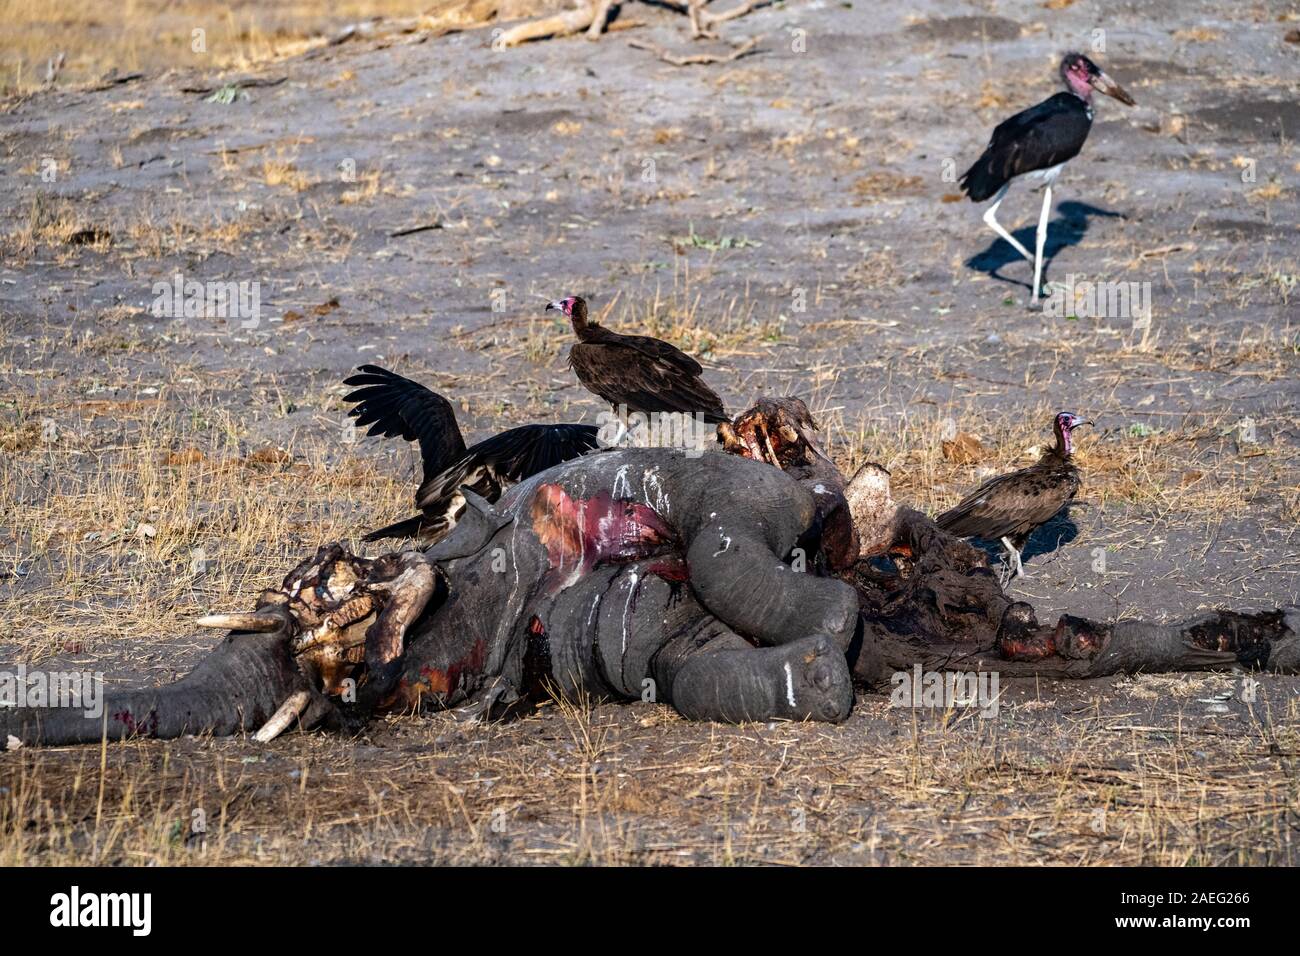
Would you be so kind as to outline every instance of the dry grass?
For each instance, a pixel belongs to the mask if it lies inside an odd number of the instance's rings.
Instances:
[[[291,736],[268,750],[240,740],[132,743],[101,752],[93,747],[21,751],[0,762],[0,864],[73,863],[189,864],[379,862],[715,863],[1007,863],[1172,865],[1291,863],[1297,790],[1290,756],[1297,751],[1295,697],[1210,725],[1196,716],[1197,701],[1234,685],[1231,676],[1179,675],[1120,680],[1114,689],[1021,687],[996,720],[890,710],[884,697],[864,697],[849,728],[788,725],[699,728],[662,707],[558,702],[513,725],[468,728],[442,716],[381,721],[364,744],[330,736]],[[258,385],[269,420],[317,409],[283,446],[267,445],[245,421],[221,408],[222,377],[183,365],[170,367],[160,394],[92,398],[52,381],[42,402],[11,393],[3,401],[0,512],[13,517],[0,531],[0,639],[33,663],[52,656],[120,674],[124,657],[163,679],[210,642],[188,622],[211,607],[236,608],[322,540],[345,539],[405,511],[411,488],[397,462],[376,463],[371,446],[349,444],[336,385],[294,393],[269,380]],[[986,473],[1030,460],[1053,410],[1044,404],[1026,419],[1003,417],[975,404],[850,419],[828,402],[839,373],[827,373],[811,392],[827,446],[847,470],[868,457],[889,463],[901,497],[928,508],[942,506]],[[1185,521],[1236,510],[1270,473],[1295,474],[1294,449],[1269,447],[1223,458],[1227,421],[1190,419],[1145,435],[1111,424],[1081,444],[1089,498],[1153,504]],[[607,304],[605,319],[694,343],[707,330],[721,353],[732,323],[752,328],[762,307],[753,300],[713,305],[684,285],[672,294]],[[948,461],[940,437],[953,427],[979,435],[983,456],[971,462]],[[95,338],[61,343],[88,367],[108,369],[114,350]],[[494,410],[496,424],[528,416],[527,407]],[[1191,709],[1187,716],[1147,712],[1172,703]],[[1065,723],[1055,703],[1078,696]],[[61,423],[54,434],[41,427],[48,415]]]
[[[74,84],[93,80],[116,68],[120,73],[186,68],[204,70],[246,67],[267,60],[300,52],[344,24],[374,16],[401,17],[417,15],[440,5],[426,0],[343,0],[327,3],[316,0],[300,0],[271,4],[249,0],[217,5],[200,0],[128,0],[107,14],[102,4],[86,0],[61,0],[56,4],[32,0],[8,0],[3,6],[6,28],[0,41],[0,93],[32,90],[45,84],[47,63],[61,52],[66,56],[57,81]],[[197,49],[196,30],[203,30],[201,49]]]
[[[94,747],[19,753],[7,758],[0,801],[0,864],[59,863],[205,864],[374,862],[612,864],[850,862],[872,864],[997,864],[1032,859],[1064,865],[1294,865],[1296,701],[1261,706],[1239,719],[1151,721],[1144,713],[1153,694],[1193,702],[1232,684],[1228,677],[1135,678],[1117,686],[1118,705],[1080,699],[1064,730],[1031,690],[1004,707],[998,720],[900,714],[878,699],[866,701],[848,729],[786,724],[716,727],[699,734],[661,708],[562,704],[511,725],[467,728],[444,717],[388,722],[365,745],[326,736],[297,738],[268,750],[237,740],[114,745],[104,756]],[[862,745],[896,729],[887,746]]]
[[[0,499],[11,518],[0,531],[0,565],[10,582],[39,581],[39,586],[0,587],[1,640],[20,646],[24,659],[39,660],[73,646],[91,655],[141,633],[185,633],[192,616],[254,592],[284,572],[297,558],[325,540],[354,539],[358,530],[406,506],[410,491],[394,477],[378,474],[372,463],[353,456],[353,446],[317,441],[250,448],[236,419],[214,404],[184,412],[144,400],[68,402],[28,412],[20,407],[17,422],[6,429],[8,444],[21,450],[0,460]],[[43,440],[37,415],[58,417],[58,430]],[[108,450],[95,438],[108,432],[120,436]],[[344,436],[341,410],[336,435]]]
[[[1279,539],[1300,525],[1300,471],[1287,396],[1300,353],[1296,327],[1274,318],[1297,298],[1294,245],[1213,244],[1213,234],[1162,235],[1167,211],[1083,238],[1054,268],[1094,262],[1114,278],[1152,281],[1211,315],[1199,323],[1161,312],[1147,335],[1104,321],[1031,320],[962,263],[978,242],[931,215],[942,195],[935,142],[900,120],[916,108],[884,83],[863,106],[876,133],[808,108],[774,58],[712,73],[711,86],[742,103],[747,90],[791,116],[734,149],[721,125],[702,142],[694,125],[637,127],[635,112],[584,98],[581,115],[523,134],[462,124],[427,131],[427,106],[369,98],[344,49],[310,93],[341,97],[367,139],[383,128],[385,153],[344,181],[326,135],[291,97],[269,122],[252,113],[240,147],[206,143],[198,116],[172,123],[168,80],[101,95],[109,130],[64,125],[14,154],[16,198],[2,238],[5,263],[39,288],[19,316],[0,314],[0,641],[7,661],[69,661],[121,681],[172,679],[213,643],[190,622],[209,608],[239,608],[316,545],[398,518],[410,507],[414,454],[391,443],[349,443],[337,381],[345,364],[375,358],[453,397],[471,438],[523,421],[572,421],[598,408],[562,366],[571,334],[539,304],[566,292],[590,292],[602,323],[664,337],[697,356],[732,411],[765,392],[805,397],[821,423],[823,444],[846,472],[871,459],[892,469],[898,498],[930,512],[947,506],[987,475],[1031,462],[1061,401],[1100,423],[1079,447],[1086,501],[1105,512],[1104,532],[1137,552],[1158,526],[1211,530],[1268,509]],[[1298,717],[1294,680],[1267,678],[1258,704],[1210,717],[1201,702],[1236,687],[1234,676],[1176,675],[1012,689],[998,719],[891,711],[881,695],[865,695],[846,727],[688,725],[664,706],[556,702],[509,726],[465,727],[443,715],[378,721],[363,739],[293,734],[270,747],[208,739],[24,751],[0,755],[0,864],[421,862],[1219,864],[1296,862]],[[237,4],[215,19],[199,1],[127,3],[109,26],[98,6],[13,0],[0,46],[3,90],[32,91],[50,55],[68,52],[57,85],[78,85],[108,71],[241,68],[299,50],[349,19],[425,12],[427,2]],[[157,276],[217,259],[218,268],[277,284],[276,315],[253,334],[148,321],[135,301]],[[90,165],[130,172],[152,158],[155,127],[187,162],[172,192],[128,184],[116,198],[76,179]],[[982,82],[951,97],[990,123],[1026,100],[1023,82],[985,62]],[[1113,164],[1086,165],[1079,193],[1133,211],[1127,147],[1110,145]],[[656,189],[640,187],[638,162],[582,147],[605,136],[669,154]],[[1227,170],[1240,146],[1206,140],[1163,158],[1168,170]],[[1282,223],[1295,190],[1262,176],[1241,207]],[[542,163],[564,175],[512,186],[521,141],[564,150]],[[64,317],[84,281],[105,283],[130,278],[118,303]],[[492,101],[491,70],[472,81],[457,74],[431,92],[447,101]],[[1244,393],[1262,440],[1250,443],[1209,386]],[[442,182],[410,158],[416,150],[439,172],[479,161],[491,174]],[[433,217],[444,227],[418,241],[364,242]],[[596,220],[645,238],[626,263]],[[979,437],[973,455],[945,456],[942,442],[958,431]],[[944,148],[976,137],[977,123],[940,129]],[[511,308],[484,318],[484,300],[504,288]],[[45,155],[58,162],[55,189],[37,185]],[[933,341],[906,332],[916,315],[932,318]],[[771,219],[804,203],[809,227]],[[207,55],[190,51],[193,27],[206,28]],[[459,307],[472,315],[428,347]],[[545,212],[540,230],[516,211],[535,204]],[[935,69],[924,82],[952,83],[953,71]],[[564,241],[582,254],[545,260]]]

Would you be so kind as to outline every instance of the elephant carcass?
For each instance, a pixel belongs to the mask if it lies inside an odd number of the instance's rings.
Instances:
[[[593,454],[542,473],[508,491],[496,510],[507,520],[490,538],[447,558],[443,566],[450,585],[448,598],[411,639],[408,665],[392,706],[413,707],[434,699],[441,707],[467,704],[489,711],[549,683],[561,693],[620,699],[652,698],[670,703],[687,716],[729,720],[792,717],[837,720],[846,716],[852,699],[847,670],[838,660],[853,638],[857,616],[856,597],[844,582],[796,570],[798,548],[818,549],[815,532],[819,512],[812,494],[777,469],[715,452],[696,457],[675,450],[631,448]]]
[[[796,569],[801,552],[818,556],[820,510],[814,495],[775,467],[716,452],[697,457],[676,450],[630,448],[599,453],[550,469],[513,488],[495,507],[469,494],[470,511],[451,535],[427,552],[407,551],[365,560],[334,544],[322,549],[261,597],[253,613],[211,617],[207,623],[235,629],[185,680],[165,688],[110,695],[102,722],[75,712],[35,708],[0,714],[0,740],[45,744],[205,732],[224,734],[263,728],[263,740],[298,722],[304,727],[384,711],[447,706],[491,717],[552,688],[561,693],[618,699],[654,699],[670,703],[687,717],[737,721],[776,718],[842,720],[852,705],[852,687],[845,656],[857,624],[857,597],[845,582]]]
[[[797,399],[762,402],[722,433],[728,451],[698,457],[667,449],[620,449],[596,453],[544,472],[511,489],[495,507],[475,497],[454,532],[428,552],[406,551],[365,560],[334,544],[320,550],[259,599],[254,612],[210,620],[233,631],[186,679],[166,687],[110,695],[100,721],[66,709],[0,709],[0,741],[32,744],[256,730],[264,740],[291,726],[343,725],[376,712],[446,706],[484,717],[505,713],[543,693],[664,701],[688,717],[732,721],[776,718],[842,720],[852,704],[851,678],[873,686],[920,662],[928,669],[994,669],[1004,674],[1080,677],[1124,671],[1200,669],[1244,665],[1292,672],[1300,663],[1300,613],[1291,608],[1252,616],[1218,611],[1181,624],[1097,623],[1067,615],[1049,627],[1039,625],[1030,607],[1005,595],[981,553],[893,500],[886,470],[869,464],[847,483],[815,442],[811,417]]]
[[[847,491],[863,546],[857,563],[842,577],[856,588],[862,612],[862,629],[849,654],[855,678],[871,687],[887,686],[893,675],[919,664],[926,670],[997,671],[1003,676],[1086,678],[1120,673],[1214,670],[1240,666],[1283,673],[1300,671],[1300,608],[1282,608],[1252,614],[1221,610],[1166,624],[1137,621],[1097,622],[1067,613],[1054,623],[1040,624],[1032,607],[1005,594],[984,552],[942,531],[928,517],[892,501],[885,470],[869,464],[850,481]]]

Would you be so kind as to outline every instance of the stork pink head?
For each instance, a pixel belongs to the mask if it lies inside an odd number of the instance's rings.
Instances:
[[[1067,87],[1077,96],[1086,101],[1090,101],[1092,90],[1095,89],[1130,106],[1136,105],[1134,99],[1118,84],[1085,55],[1075,52],[1065,54],[1060,67],[1061,75]]]

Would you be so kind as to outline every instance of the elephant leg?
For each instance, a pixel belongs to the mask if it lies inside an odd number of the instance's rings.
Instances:
[[[764,646],[778,645],[813,635],[829,637],[844,653],[850,645],[858,618],[858,602],[853,588],[838,579],[822,577],[787,565],[755,528],[735,522],[716,521],[699,531],[688,549],[687,562],[691,570],[691,587],[703,605],[713,614],[737,632]]]
[[[756,648],[710,615],[697,622],[696,626],[672,639],[655,658],[652,672],[666,699],[685,718],[737,723],[780,719],[840,722],[848,717],[853,701],[853,689],[844,651],[826,635],[807,636],[779,646]]]
[[[733,722],[778,719],[841,721],[849,714],[854,694],[844,650],[830,636],[813,634],[773,647],[756,647],[703,607],[688,587],[659,577],[650,561],[595,572],[586,579],[587,585],[559,596],[541,629],[556,638],[550,641],[552,675],[564,692],[668,702],[687,718]]]

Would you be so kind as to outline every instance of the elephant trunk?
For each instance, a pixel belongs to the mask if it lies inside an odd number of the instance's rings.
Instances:
[[[273,717],[287,725],[283,709],[292,700],[300,714],[311,694],[289,651],[288,616],[286,611],[281,626],[271,633],[232,632],[182,680],[161,687],[100,694],[97,701],[85,694],[76,706],[0,707],[0,750],[22,745],[58,745],[95,742],[105,738],[115,741],[135,736],[170,739],[189,734],[229,735],[262,727]],[[302,719],[306,723],[320,714],[310,713]]]

